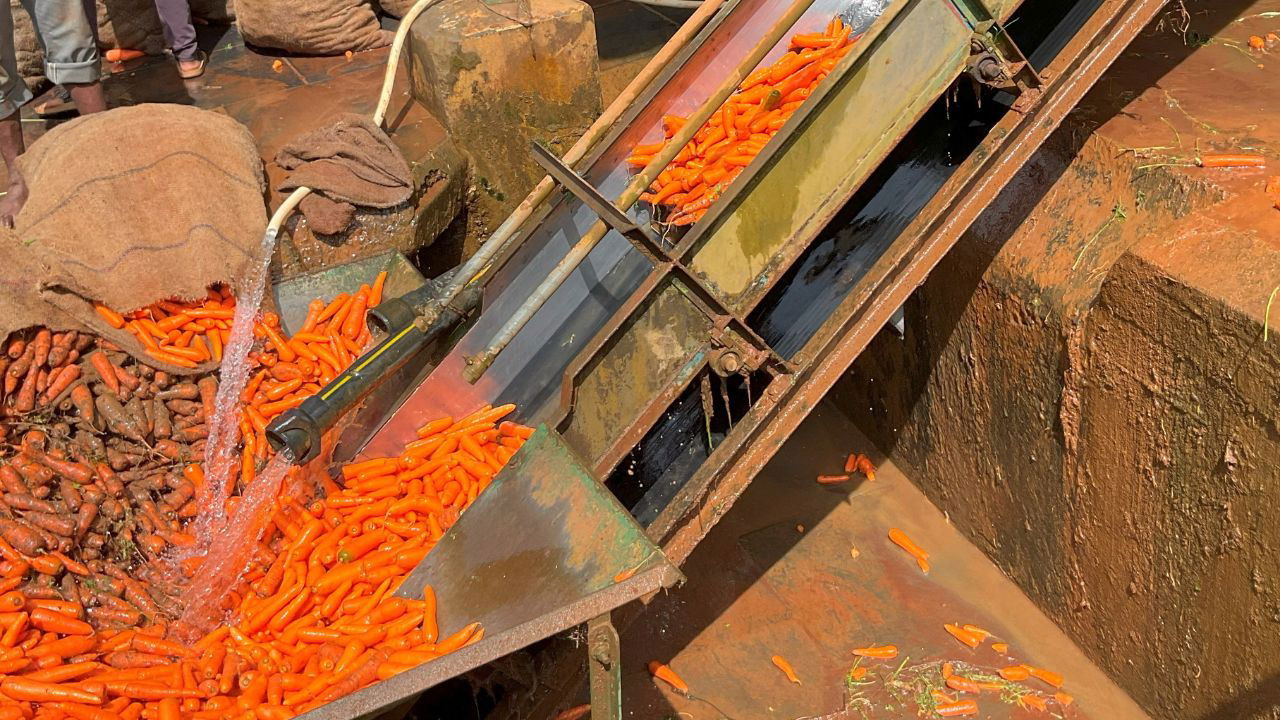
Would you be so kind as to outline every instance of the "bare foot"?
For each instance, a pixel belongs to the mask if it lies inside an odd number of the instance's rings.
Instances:
[[[28,189],[24,182],[19,181],[10,184],[6,193],[0,200],[0,224],[9,228],[14,228],[14,219],[21,210],[28,197]]]

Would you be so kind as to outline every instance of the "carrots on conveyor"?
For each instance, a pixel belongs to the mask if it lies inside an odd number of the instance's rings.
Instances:
[[[791,50],[770,66],[757,69],[745,79],[736,93],[727,100],[662,172],[641,200],[670,209],[664,220],[679,227],[697,222],[743,170],[770,141],[852,46],[851,30],[835,17],[823,33],[798,34],[791,39]],[[666,140],[636,146],[627,161],[632,165],[644,168],[666,144]],[[663,118],[665,136],[670,139],[686,122],[684,118],[668,115]]]
[[[447,418],[426,425],[399,456],[366,460],[343,467],[343,488],[329,482],[326,497],[307,504],[289,495],[278,498],[273,521],[275,536],[261,543],[256,563],[230,595],[234,618],[189,646],[168,640],[162,620],[137,628],[85,623],[86,607],[81,602],[33,597],[19,574],[0,581],[0,718],[60,717],[95,720],[188,720],[289,718],[480,640],[484,630],[474,623],[458,628],[439,628],[431,588],[420,598],[395,598],[399,585],[533,431],[502,419],[515,407],[483,408],[459,421]]]

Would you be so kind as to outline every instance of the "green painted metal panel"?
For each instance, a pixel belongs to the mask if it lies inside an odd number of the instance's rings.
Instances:
[[[769,158],[749,187],[740,192],[694,250],[688,266],[716,292],[735,313],[746,314],[769,287],[927,109],[964,69],[972,34],[971,26],[949,0],[902,0],[911,4],[889,20],[890,26],[873,38],[872,45],[857,56],[822,102]],[[1010,0],[1002,4],[988,3],[999,16],[1016,4]]]
[[[628,324],[626,330],[615,337],[576,380],[572,415],[563,433],[566,440],[593,464],[642,413],[664,387],[699,353],[711,329],[711,322],[688,298],[674,280],[668,279],[650,298]]]

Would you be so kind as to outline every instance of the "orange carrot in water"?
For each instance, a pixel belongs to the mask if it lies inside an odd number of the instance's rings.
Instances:
[[[872,646],[854,649],[852,654],[863,657],[878,659],[890,659],[895,658],[898,654],[898,648],[893,645],[885,645],[883,646]]]

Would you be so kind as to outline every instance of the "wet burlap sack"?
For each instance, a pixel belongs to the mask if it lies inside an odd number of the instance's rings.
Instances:
[[[133,335],[109,327],[93,309],[92,300],[124,312],[165,298],[202,298],[209,283],[238,281],[259,251],[266,220],[261,159],[246,128],[225,115],[181,105],[148,104],[121,108],[72,120],[49,131],[18,159],[30,189],[30,198],[14,223],[20,243],[9,242],[4,249],[5,263],[0,264],[0,340],[15,330],[37,324],[59,329],[87,329],[103,335],[142,359],[147,359]]]
[[[153,0],[97,0],[98,46],[104,50],[115,48],[139,50],[151,55],[161,54],[165,46],[162,27]]]
[[[14,41],[18,71],[29,89],[34,93],[42,90],[46,82],[43,63],[43,56],[33,24],[19,0],[9,0],[14,26]]]
[[[327,55],[366,50],[384,46],[391,42],[392,34],[381,29],[370,0],[236,0],[236,22],[245,41],[258,46],[276,48],[298,53]]]
[[[383,130],[367,116],[346,113],[327,126],[307,133],[286,144],[276,155],[275,164],[291,172],[276,188],[285,193],[304,186],[315,191],[302,201],[301,208],[313,232],[329,235],[341,232],[350,224],[357,206],[385,209],[398,206],[408,201],[414,188],[412,172],[400,149]]]

